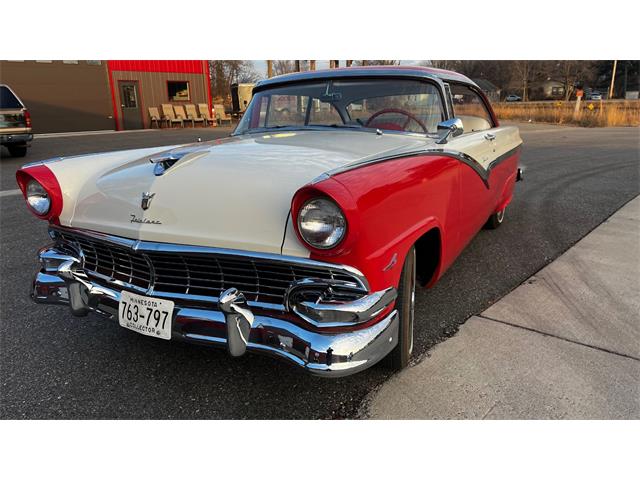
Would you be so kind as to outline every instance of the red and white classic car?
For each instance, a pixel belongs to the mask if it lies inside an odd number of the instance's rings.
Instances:
[[[120,325],[145,335],[226,347],[233,357],[249,351],[268,354],[288,361],[316,375],[339,376],[360,371],[384,359],[395,370],[407,366],[413,347],[415,285],[432,287],[481,227],[499,227],[521,174],[518,164],[521,141],[517,127],[500,126],[483,92],[466,76],[443,70],[408,67],[369,67],[306,72],[272,78],[256,84],[252,101],[234,133],[223,140],[171,147],[151,148],[54,159],[25,166],[16,175],[31,213],[49,222],[52,244],[39,251],[41,267],[35,278],[32,295],[35,302],[67,305],[79,317],[93,311],[118,320]]]

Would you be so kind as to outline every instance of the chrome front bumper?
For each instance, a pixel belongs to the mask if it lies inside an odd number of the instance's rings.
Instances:
[[[298,313],[294,307],[288,313],[248,307],[241,293],[234,289],[229,289],[222,293],[218,303],[207,305],[183,306],[176,304],[172,326],[172,339],[227,348],[231,356],[240,356],[247,351],[261,353],[286,360],[315,375],[336,377],[349,375],[368,368],[386,356],[397,345],[398,327],[398,315],[395,309],[370,326],[364,327],[352,326],[350,331],[341,330],[330,332],[322,331],[313,320],[331,320],[345,315],[358,319],[374,318],[395,300],[396,292],[393,288],[367,295],[354,302],[331,306],[319,304],[317,310],[308,302],[300,302],[299,307],[305,311]],[[43,267],[33,281],[32,298],[36,303],[67,305],[75,316],[82,316],[93,312],[117,320],[120,291],[117,286],[107,286],[96,283],[80,269],[78,259],[50,249],[43,249],[39,255]],[[308,322],[312,328],[304,328]]]

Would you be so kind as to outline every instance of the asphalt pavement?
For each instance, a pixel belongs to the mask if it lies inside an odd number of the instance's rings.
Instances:
[[[232,360],[223,351],[144,337],[98,317],[74,318],[64,308],[34,305],[27,296],[36,265],[35,252],[47,242],[46,225],[28,213],[19,194],[0,195],[1,259],[0,298],[0,418],[354,418],[366,396],[391,376],[389,372],[378,366],[351,377],[335,379],[313,378],[275,360],[253,354]],[[526,169],[524,182],[517,184],[514,201],[508,208],[504,225],[498,230],[480,232],[434,289],[419,292],[416,299],[415,361],[424,357],[431,347],[453,335],[468,318],[483,311],[560,255],[640,192],[639,130],[635,128],[591,129],[523,124],[520,131],[525,143],[521,160]],[[221,130],[182,130],[36,139],[27,159],[2,158],[0,169],[0,191],[15,190],[14,172],[22,163],[54,156],[181,143],[200,137],[204,140],[228,133]]]

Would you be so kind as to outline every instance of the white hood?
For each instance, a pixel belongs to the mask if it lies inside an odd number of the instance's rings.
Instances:
[[[197,145],[197,151],[184,157],[159,176],[154,175],[154,165],[148,160],[167,149],[146,149],[72,158],[49,165],[60,181],[65,201],[61,222],[66,225],[142,240],[230,248],[272,253],[280,253],[292,198],[297,190],[325,172],[363,159],[423,148],[433,140],[418,136],[344,131],[299,131],[235,137]],[[142,192],[154,193],[148,210],[141,209]],[[136,223],[132,219],[142,221],[155,223]]]

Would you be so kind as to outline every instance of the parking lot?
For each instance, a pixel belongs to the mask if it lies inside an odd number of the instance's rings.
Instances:
[[[16,190],[14,174],[21,164],[50,157],[160,145],[172,145],[228,135],[229,129],[186,129],[43,138],[37,138],[25,160],[2,157],[0,168],[1,271],[0,338],[0,418],[353,418],[365,397],[391,375],[382,368],[374,368],[354,376],[340,379],[312,378],[272,359],[253,354],[234,360],[223,351],[171,342],[162,342],[139,335],[97,317],[74,318],[64,309],[32,304],[28,296],[37,249],[47,242],[46,224],[29,214]],[[481,231],[435,288],[416,295],[415,361],[428,360],[429,348],[455,334],[465,319],[482,312],[581,239],[632,198],[640,193],[639,129],[635,128],[591,129],[524,124],[520,126],[524,144],[522,163],[526,168],[525,181],[517,185],[514,201],[507,210],[505,224],[496,231]]]

